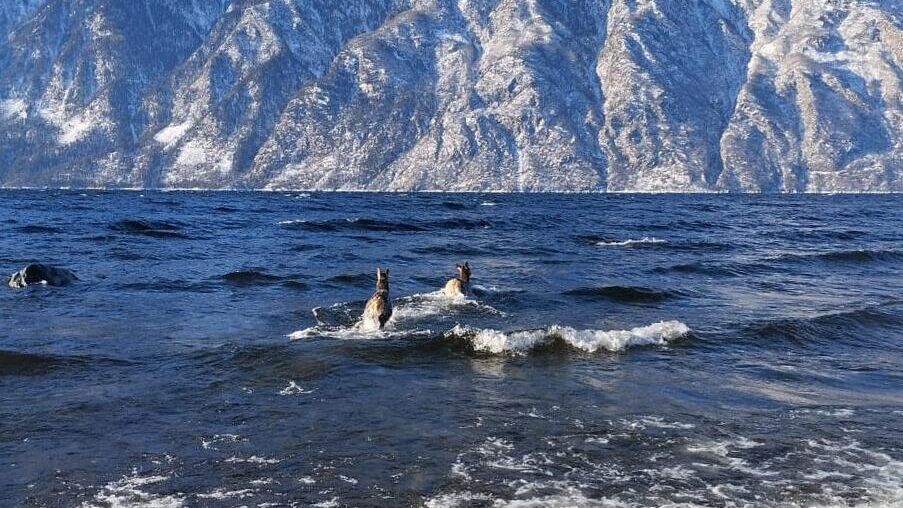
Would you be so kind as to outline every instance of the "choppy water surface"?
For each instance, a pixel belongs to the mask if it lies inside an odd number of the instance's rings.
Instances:
[[[82,280],[67,288],[34,287],[0,292],[0,506],[642,506],[682,503],[690,505],[901,505],[903,499],[903,205],[898,196],[569,196],[74,192],[0,192],[0,267],[9,274],[31,260],[73,268]],[[375,266],[389,267],[396,315],[387,330],[370,335],[354,329],[354,321],[373,289]],[[454,302],[431,294],[454,274],[454,263],[466,260],[474,267],[475,296]]]

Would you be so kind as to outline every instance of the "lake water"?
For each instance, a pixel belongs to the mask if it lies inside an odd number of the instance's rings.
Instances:
[[[295,506],[661,506],[669,503],[706,506],[903,505],[903,201],[898,196],[518,195],[4,191],[0,193],[0,267],[9,274],[34,260],[72,268],[81,280],[69,287],[0,288],[0,506],[68,507]],[[376,266],[389,267],[395,316],[384,331],[368,334],[354,325],[374,286]],[[473,268],[473,294],[463,301],[433,295],[464,260]]]

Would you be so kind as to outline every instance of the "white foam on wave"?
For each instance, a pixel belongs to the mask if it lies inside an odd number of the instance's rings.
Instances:
[[[495,499],[491,496],[484,494],[469,492],[460,492],[441,495],[428,500],[424,505],[428,508],[452,508],[473,506],[482,502],[491,502],[491,507],[496,508],[564,508],[587,507],[591,508],[602,507],[608,508],[626,506],[616,500],[606,499],[593,499],[587,497],[575,487],[569,487],[562,493],[541,496],[525,499],[519,499],[507,500],[499,498]]]
[[[733,449],[748,449],[757,447],[762,445],[762,443],[741,436],[733,440],[726,440],[702,442],[688,445],[687,450],[692,453],[713,454],[722,457],[727,457]]]
[[[219,488],[209,493],[204,493],[196,495],[198,498],[222,500],[232,498],[243,499],[254,495],[256,491],[252,489],[227,490],[224,488]]]
[[[441,290],[433,292],[413,295],[401,298],[394,306],[392,320],[415,320],[437,315],[445,315],[469,308],[495,315],[504,316],[504,314],[491,306],[465,296],[449,297]]]
[[[338,326],[318,325],[293,332],[287,336],[291,340],[300,340],[321,337],[344,340],[382,340],[396,338],[409,337],[413,335],[428,335],[433,333],[429,330],[398,330],[393,327],[391,320],[382,330],[371,324],[361,322],[350,326]]]
[[[479,293],[500,295],[505,294],[521,293],[525,291],[519,288],[507,287],[502,287],[494,285],[486,286],[477,284],[473,284],[472,287],[475,292]]]
[[[687,430],[695,428],[694,424],[672,421],[667,421],[661,417],[655,416],[643,416],[636,419],[624,419],[620,420],[620,426],[630,430],[644,430],[648,428],[669,429],[678,429]]]
[[[539,330],[504,332],[492,329],[476,329],[459,325],[447,332],[446,336],[452,335],[468,337],[475,350],[496,354],[525,352],[558,338],[579,349],[589,352],[595,352],[603,349],[613,352],[621,351],[629,347],[648,345],[662,345],[687,335],[690,331],[689,327],[680,321],[672,320],[626,330],[578,330],[570,327],[555,325]]]
[[[340,339],[386,339],[416,335],[432,334],[431,330],[400,330],[396,327],[403,321],[414,321],[437,315],[448,315],[466,309],[474,309],[478,311],[499,316],[506,315],[491,306],[466,297],[450,297],[440,290],[434,292],[410,295],[398,299],[393,302],[393,315],[381,329],[379,323],[372,319],[360,318],[354,325],[342,326],[331,325],[323,322],[319,316],[320,307],[313,310],[317,325],[296,331],[288,335],[290,340],[299,340],[320,337],[326,337]],[[349,307],[347,303],[332,304],[331,309],[340,309]]]
[[[133,470],[131,475],[106,485],[95,496],[93,500],[84,502],[80,507],[85,508],[118,507],[149,508],[180,508],[185,506],[185,499],[178,494],[172,495],[159,495],[148,492],[144,489],[147,485],[156,484],[168,480],[169,476],[157,475],[149,475],[143,476],[138,474],[137,470]]]
[[[217,434],[208,440],[202,439],[201,442],[202,448],[208,449],[219,450],[214,445],[222,443],[235,443],[243,440],[239,435],[233,434]]]
[[[662,244],[667,243],[667,241],[653,237],[644,237],[640,239],[629,239],[621,241],[616,240],[606,241],[604,240],[595,242],[595,245],[602,246],[627,246],[635,244]]]
[[[312,394],[315,390],[305,390],[294,381],[290,381],[288,385],[278,393],[283,396],[294,395]]]
[[[255,455],[251,455],[253,456],[245,458],[235,456],[227,458],[224,462],[231,463],[243,463],[263,465],[270,465],[278,463],[282,461],[280,459],[260,457]]]
[[[310,505],[318,508],[335,508],[340,506],[338,497],[332,497],[334,498],[317,503]]]
[[[835,439],[816,437],[796,439],[788,451],[770,449],[770,436],[724,436],[720,428],[714,437],[691,425],[652,415],[607,422],[613,430],[626,426],[632,431],[624,435],[633,443],[668,443],[637,452],[645,456],[641,468],[623,464],[618,455],[610,456],[608,447],[572,446],[577,442],[594,442],[582,434],[546,436],[542,441],[516,442],[490,436],[459,455],[451,467],[452,489],[441,490],[425,502],[425,506],[436,508],[480,506],[503,507],[686,506],[762,506],[764,499],[794,499],[793,503],[774,503],[783,506],[805,506],[814,508],[844,506],[860,508],[903,507],[903,464],[895,447],[879,443],[876,449],[852,438]],[[646,429],[678,429],[681,439],[671,432],[645,431]],[[688,457],[681,451],[670,452],[672,445],[681,447],[694,456]]]

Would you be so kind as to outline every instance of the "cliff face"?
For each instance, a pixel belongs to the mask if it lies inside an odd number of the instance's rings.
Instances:
[[[903,191],[903,6],[896,0],[426,0],[13,0],[0,4],[0,182],[4,186],[83,186],[417,190],[806,191]]]

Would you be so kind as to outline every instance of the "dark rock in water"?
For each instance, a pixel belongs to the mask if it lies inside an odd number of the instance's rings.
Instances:
[[[70,270],[37,263],[31,263],[9,277],[8,286],[15,288],[20,288],[35,284],[39,284],[43,283],[52,286],[63,286],[78,280],[77,276]]]

